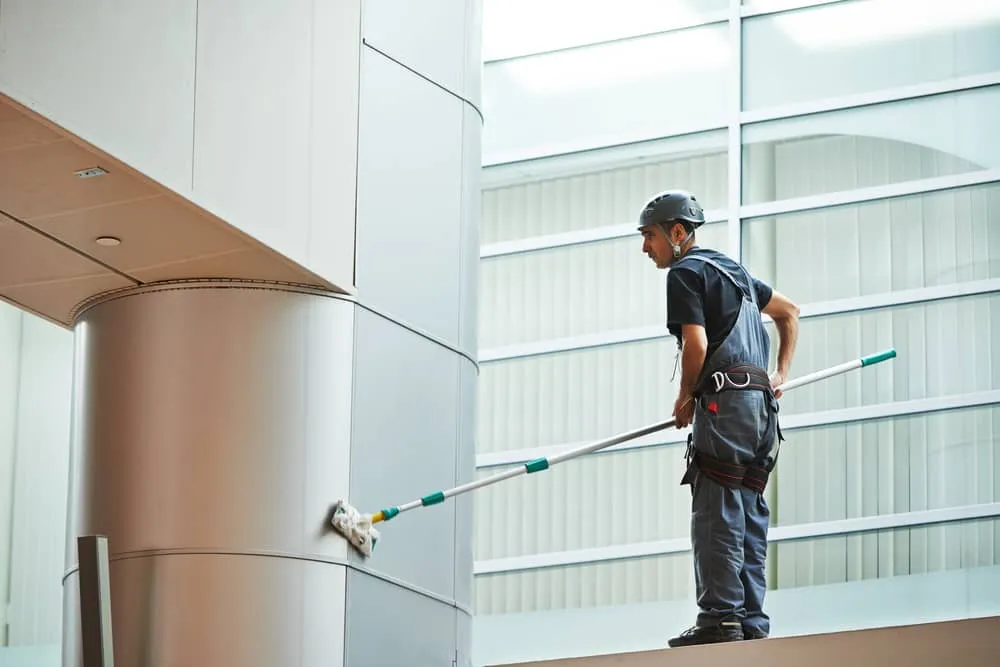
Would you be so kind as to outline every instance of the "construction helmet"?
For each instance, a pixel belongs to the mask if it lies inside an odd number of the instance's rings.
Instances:
[[[660,193],[648,201],[643,208],[639,217],[639,228],[651,225],[661,225],[665,223],[682,222],[686,228],[690,232],[704,224],[705,220],[703,209],[696,199],[691,193],[680,190],[671,190]]]

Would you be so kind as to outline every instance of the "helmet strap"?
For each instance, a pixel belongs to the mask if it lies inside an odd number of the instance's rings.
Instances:
[[[674,259],[679,259],[681,256],[681,250],[682,246],[687,244],[694,234],[694,230],[689,231],[686,236],[679,245],[674,243],[670,239],[669,235],[662,225],[660,225],[660,229],[672,247]]]
[[[675,243],[671,242],[670,245],[674,250],[674,259],[680,259],[681,255],[681,246],[685,246],[694,234],[694,230],[691,230],[686,237],[685,235],[683,242],[682,240],[679,246]]]

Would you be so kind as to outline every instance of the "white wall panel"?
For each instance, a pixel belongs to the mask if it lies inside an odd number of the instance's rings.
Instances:
[[[367,47],[362,56],[363,75],[358,198],[357,283],[361,300],[453,344],[458,344],[459,327],[463,176],[463,102]]]
[[[4,0],[0,6],[0,90],[167,186],[185,194],[191,190],[195,88],[195,45],[197,0],[179,0],[174,2],[95,0],[83,3],[67,0]],[[213,3],[201,0],[202,8]]]
[[[197,88],[194,199],[223,218],[272,247],[297,259],[304,258],[307,248],[310,201],[310,138],[313,47],[311,37],[314,3],[310,0],[268,0],[236,6],[223,0],[200,0],[198,10]]]
[[[314,2],[312,25],[312,93],[310,149],[310,210],[305,265],[338,286],[353,285],[357,168],[360,67],[361,0],[342,0],[338,2]],[[271,224],[288,224],[283,217]]]
[[[481,164],[481,144],[482,118],[466,104],[463,108],[463,171],[460,250],[461,254],[461,292],[459,338],[459,348],[474,358],[478,357],[478,339],[480,327],[479,314],[481,274],[480,249],[482,210],[481,170],[477,166]]]
[[[642,207],[651,196],[666,189],[683,188],[694,192],[706,209],[724,209],[728,203],[727,155],[723,147],[715,151],[686,156],[673,155],[639,165],[592,171],[581,175],[547,179],[487,190],[483,192],[482,242],[486,244],[531,237],[618,225],[634,225]]]
[[[364,39],[368,44],[453,92],[465,96],[466,73],[465,63],[467,24],[479,13],[482,0],[427,0],[417,3],[407,0],[365,0],[364,5]]]
[[[234,225],[309,268],[322,269],[323,276],[344,286],[352,284],[351,250],[354,232],[353,179],[357,125],[358,64],[360,0],[338,3],[337,9],[316,6],[312,0],[268,0],[234,6],[222,0],[200,0],[198,7],[197,94],[195,120],[194,199]],[[319,241],[321,250],[310,248]]]
[[[21,350],[16,430],[11,550],[10,554],[9,627],[8,642],[13,645],[59,643],[61,639],[62,611],[62,577],[65,567],[64,561],[68,479],[72,381],[73,334],[33,316],[25,315]]]

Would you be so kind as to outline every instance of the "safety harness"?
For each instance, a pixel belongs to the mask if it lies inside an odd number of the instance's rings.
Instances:
[[[744,487],[763,494],[777,459],[777,449],[765,465],[750,464],[744,465],[723,461],[696,450],[693,445],[693,433],[688,435],[686,452],[687,472],[680,484],[692,483],[699,472],[720,484],[732,488]],[[737,365],[705,375],[693,391],[693,399],[700,402],[704,397],[735,390],[740,391],[756,390],[764,392],[777,413],[777,406],[769,377],[764,369],[753,365]],[[717,415],[718,404],[710,401],[704,408],[709,412]],[[780,443],[783,439],[780,426],[776,424],[777,437]]]

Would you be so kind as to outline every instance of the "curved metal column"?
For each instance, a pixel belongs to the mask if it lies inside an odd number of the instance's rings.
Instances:
[[[340,536],[323,531],[328,505],[340,496],[365,509],[407,498],[417,488],[449,485],[471,472],[471,434],[460,447],[459,429],[468,429],[459,384],[476,371],[460,354],[347,300],[282,286],[214,281],[153,286],[114,294],[87,307],[78,317],[72,467],[64,606],[64,666],[80,666],[77,535],[108,535],[116,667],[171,667],[183,665],[237,665],[247,667],[405,664],[394,662],[410,653],[413,665],[449,665],[456,655],[468,655],[467,603],[456,602],[456,580],[464,591],[471,580],[471,534],[457,528],[456,505],[388,525],[372,560],[358,561]]]

